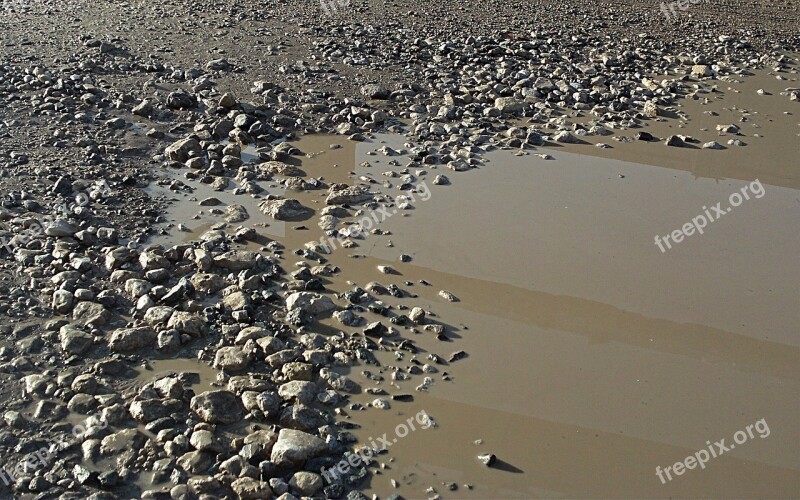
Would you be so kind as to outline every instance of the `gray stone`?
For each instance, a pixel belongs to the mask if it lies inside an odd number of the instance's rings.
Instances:
[[[267,482],[261,481],[247,477],[242,477],[232,482],[231,487],[239,500],[271,500],[274,496],[272,490]]]
[[[554,141],[561,143],[565,143],[572,144],[580,142],[580,140],[568,131],[561,131],[554,136]]]
[[[45,228],[45,234],[48,236],[61,237],[74,235],[78,231],[77,228],[63,219],[57,219],[54,221]]]
[[[513,115],[520,114],[523,110],[524,103],[517,99],[510,97],[500,97],[495,100],[494,107],[498,109],[502,114],[511,114]]]
[[[191,399],[190,407],[196,413],[206,422],[216,424],[228,424],[238,422],[242,419],[244,412],[244,408],[241,401],[236,395],[229,391],[223,390],[205,391]]]
[[[66,290],[59,289],[53,293],[52,304],[52,308],[57,312],[64,314],[68,313],[71,310],[74,303],[74,295],[70,292]]]
[[[137,420],[144,423],[150,422],[162,418],[167,417],[183,408],[183,404],[180,400],[172,399],[144,399],[135,401],[130,404],[129,411],[132,417]]]
[[[59,340],[63,350],[71,354],[80,355],[86,353],[91,347],[94,341],[94,337],[72,325],[64,325],[59,332]]]
[[[438,294],[441,297],[446,300],[450,302],[458,302],[459,298],[457,297],[452,293],[446,290],[440,290]]]
[[[300,471],[293,475],[289,482],[290,487],[303,496],[313,496],[320,492],[323,486],[323,480],[320,475],[312,472]]]
[[[360,386],[351,379],[327,368],[322,368],[320,371],[320,378],[326,382],[332,389],[339,391],[356,394],[360,391]]]
[[[110,434],[102,439],[100,451],[103,456],[115,456],[129,450],[136,450],[141,449],[148,439],[147,436],[137,429],[127,429]]]
[[[699,65],[693,65],[691,69],[691,75],[697,77],[704,77],[713,75],[711,68],[707,65],[703,65],[697,64]]]
[[[154,326],[160,324],[166,324],[174,313],[174,308],[167,306],[155,306],[148,309],[147,310],[143,318],[145,322],[151,326]]]
[[[261,202],[259,206],[260,210],[265,214],[270,216],[277,220],[284,221],[298,221],[306,219],[312,215],[313,210],[304,206],[296,199],[282,199],[280,200],[269,200]]]
[[[215,454],[207,451],[190,451],[178,458],[177,465],[190,474],[206,474],[214,463]]]
[[[371,99],[381,100],[385,100],[389,98],[391,94],[390,90],[378,84],[371,83],[361,86],[361,94]]]
[[[363,188],[358,186],[349,186],[339,189],[335,189],[332,187],[326,200],[326,205],[340,205],[347,204],[349,205],[356,204],[371,200],[374,196]]]
[[[108,343],[110,350],[117,352],[128,352],[148,347],[153,347],[156,339],[156,333],[151,327],[140,327],[136,328],[117,329],[112,335]]]
[[[94,328],[98,328],[104,325],[110,317],[110,313],[102,304],[86,301],[80,301],[75,307],[72,312],[74,319],[76,323]]]
[[[682,147],[685,146],[685,142],[679,136],[675,135],[672,135],[666,139],[665,144],[668,146],[678,147]]]
[[[213,294],[225,287],[225,283],[222,277],[215,274],[203,273],[196,273],[190,279],[190,281],[196,290],[208,294]]]
[[[196,338],[206,335],[208,332],[208,325],[202,318],[195,314],[183,311],[174,311],[169,320],[167,327],[169,328],[173,328],[179,332],[184,333]]]
[[[319,390],[316,384],[306,381],[291,381],[281,385],[278,390],[278,394],[286,401],[295,401],[305,405],[309,405],[313,403]]]
[[[260,256],[259,252],[240,250],[232,251],[214,257],[214,264],[221,268],[236,272],[254,267],[260,260]]]
[[[311,292],[294,292],[286,297],[286,306],[289,312],[297,310],[304,314],[319,315],[337,308],[335,304],[329,297]]]
[[[302,431],[291,429],[281,429],[277,441],[273,447],[271,453],[271,461],[277,465],[283,467],[292,467],[301,466],[306,460],[320,456],[328,449],[325,441],[316,436],[307,433]]]
[[[233,372],[245,370],[251,361],[251,357],[248,351],[242,346],[230,346],[226,347],[221,347],[217,352],[215,356],[214,366],[219,369]]]
[[[166,156],[171,160],[176,161],[183,162],[187,161],[191,152],[198,153],[202,151],[199,142],[193,138],[186,138],[175,142],[166,148],[165,151]]]

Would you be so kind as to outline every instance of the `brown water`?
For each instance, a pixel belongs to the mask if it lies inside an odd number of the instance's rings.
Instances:
[[[148,361],[146,369],[139,369],[139,374],[135,380],[137,385],[142,385],[153,382],[165,377],[183,373],[188,375],[189,386],[197,395],[206,391],[220,389],[220,383],[217,378],[218,371],[212,367],[198,360],[190,359],[161,359]]]
[[[421,304],[437,312],[445,323],[466,324],[455,347],[468,351],[470,358],[453,368],[456,382],[433,392],[439,399],[419,403],[441,423],[406,465],[418,462],[453,469],[449,481],[462,474],[476,485],[475,496],[699,496],[786,496],[800,482],[796,393],[800,390],[800,353],[796,331],[800,318],[796,308],[798,269],[790,264],[798,243],[798,213],[797,192],[766,185],[764,197],[741,206],[710,226],[705,235],[690,237],[663,255],[652,240],[691,219],[705,203],[726,199],[741,183],[701,180],[660,168],[596,160],[587,168],[585,157],[555,153],[553,162],[505,156],[501,168],[470,172],[448,190],[438,190],[411,220],[392,218],[387,221],[395,247],[373,246],[370,254],[395,262],[392,253],[408,252],[414,257],[413,266],[394,263],[406,280],[425,278],[434,285]],[[774,435],[750,444],[703,470],[662,487],[653,469],[676,462],[709,441],[725,437],[764,417]],[[474,460],[475,439],[526,475],[482,469]],[[462,298],[458,304],[447,304],[434,294],[443,287]],[[398,463],[405,461],[404,441],[397,448]],[[437,433],[456,432],[440,442]],[[498,208],[484,200],[503,200]],[[442,417],[449,415],[457,432]],[[461,191],[481,194],[464,198]]]
[[[797,169],[797,117],[781,111],[798,105],[774,89],[797,85],[760,75],[719,96],[712,104],[686,103],[686,133],[705,141],[714,139],[716,123],[739,123],[749,146],[721,151],[668,148],[662,144],[620,143],[602,137],[615,149],[603,150],[587,145],[547,149],[554,159],[491,152],[484,167],[463,173],[427,168],[431,198],[381,223],[392,235],[370,236],[353,249],[338,249],[328,259],[345,270],[327,286],[338,292],[371,281],[396,284],[420,297],[385,300],[392,304],[417,305],[435,313],[455,342],[440,342],[432,333],[401,333],[419,346],[421,363],[430,351],[443,356],[463,348],[470,357],[439,368],[427,393],[414,391],[423,376],[404,382],[388,382],[391,366],[409,367],[411,355],[399,361],[388,351],[378,353],[386,382],[370,383],[355,366],[350,374],[365,387],[379,385],[391,393],[414,394],[412,403],[392,402],[392,410],[350,411],[363,443],[386,432],[391,439],[397,426],[424,409],[438,424],[435,429],[419,429],[394,442],[366,491],[384,497],[394,491],[408,498],[432,497],[429,486],[446,498],[617,497],[746,497],[793,498],[800,492],[800,405],[799,268],[795,263],[800,235],[800,198]],[[311,136],[294,143],[309,156],[300,165],[309,175],[342,182],[366,160],[374,177],[408,159],[366,155],[386,144],[401,150],[405,139],[388,135],[356,146],[340,137]],[[723,437],[730,444],[733,434],[762,418],[768,423],[770,435],[752,440],[663,485],[655,473]],[[728,197],[758,177],[765,195],[751,198],[663,254],[654,243],[654,236],[668,234],[718,202],[728,207]],[[310,229],[276,236],[291,249],[321,236],[315,217],[303,223]],[[325,192],[291,194],[308,206],[322,208]],[[750,107],[761,138],[733,118]],[[655,135],[678,132],[678,119],[648,127]],[[249,224],[266,236],[265,217],[251,210]],[[484,451],[497,454],[498,464],[488,469],[475,459]],[[707,117],[704,106],[729,107],[731,116]],[[448,174],[453,186],[432,186],[436,173]],[[401,275],[391,277],[377,271],[377,264],[391,264]],[[461,300],[450,304],[437,295],[444,288]],[[176,206],[176,223],[184,216],[185,203]],[[757,96],[754,88],[769,88],[773,96]],[[206,219],[180,238],[194,237]],[[412,263],[400,263],[400,252],[413,256]],[[342,327],[327,319],[320,330]],[[353,399],[366,403],[376,397],[364,394]],[[449,492],[444,482],[456,482],[458,490]],[[699,130],[708,118],[709,133]]]
[[[800,179],[797,156],[800,133],[800,103],[788,99],[786,88],[800,88],[800,80],[796,67],[784,72],[760,71],[749,77],[728,77],[724,80],[707,80],[696,84],[704,91],[698,93],[696,98],[683,99],[670,108],[662,108],[663,116],[646,120],[644,129],[662,140],[657,143],[642,142],[622,143],[613,140],[613,136],[582,138],[591,145],[601,142],[611,145],[612,150],[569,144],[551,144],[553,148],[593,156],[620,159],[685,171],[703,178],[751,180],[758,177],[764,183],[796,189],[800,188]],[[721,135],[715,130],[718,124],[735,124],[740,127],[741,135],[736,137],[746,143],[746,147],[728,146],[727,142],[733,135]],[[683,148],[667,147],[662,144],[665,138],[674,134],[689,135],[700,141]],[[707,150],[700,147],[707,141],[716,141],[728,149],[722,150]],[[586,123],[595,117],[585,114],[569,121],[577,123]],[[611,131],[617,136],[632,137],[638,130]],[[767,95],[758,95],[759,88],[767,91]]]

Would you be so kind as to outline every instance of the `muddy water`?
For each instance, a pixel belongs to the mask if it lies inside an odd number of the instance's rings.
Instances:
[[[581,168],[586,158],[555,154],[550,162],[507,157],[498,170],[474,172],[457,179],[453,191],[439,191],[415,213],[416,221],[388,219],[395,247],[373,246],[371,253],[392,262],[391,252],[411,252],[414,266],[395,264],[406,280],[422,277],[462,298],[453,306],[434,296],[422,303],[448,322],[467,325],[456,345],[470,353],[469,361],[454,367],[455,383],[435,394],[442,399],[424,405],[448,430],[441,413],[472,427],[455,442],[441,442],[440,462],[432,461],[427,448],[417,451],[414,459],[463,472],[476,483],[476,496],[485,497],[501,486],[525,496],[554,493],[570,496],[764,494],[763,476],[784,477],[784,483],[769,481],[774,495],[799,481],[797,392],[800,388],[800,352],[796,330],[800,317],[796,311],[798,269],[789,264],[797,244],[797,218],[787,221],[786,212],[797,211],[796,192],[766,185],[766,196],[720,220],[706,234],[662,254],[652,241],[658,227],[676,228],[707,200],[724,200],[740,183],[725,186],[686,177],[673,190],[686,193],[673,200],[663,189],[673,171],[615,163],[597,179]],[[662,486],[654,476],[654,466],[672,464],[709,439],[724,437],[764,417],[774,430],[783,429],[785,439],[758,441],[731,456],[730,467],[718,465],[698,477]],[[547,464],[578,462],[563,471],[568,476],[505,474],[483,470],[474,463],[473,439],[479,439],[516,469],[540,472],[544,453]],[[563,437],[602,434],[606,441],[585,441],[583,450],[549,436],[563,447],[543,447],[539,439],[543,426]],[[739,459],[753,464],[748,474],[741,473]],[[714,484],[730,474],[730,490]],[[596,462],[586,459],[601,450],[608,454]],[[481,200],[503,200],[500,207],[492,207]],[[482,192],[478,197],[462,197],[463,192]],[[424,443],[434,447],[436,431]],[[615,175],[618,168],[627,173],[624,180]],[[597,484],[598,471],[609,483]],[[531,186],[519,194],[512,186]],[[595,173],[602,168],[595,160],[591,166]]]
[[[800,75],[795,67],[789,71],[777,72],[765,70],[748,77],[727,77],[723,80],[706,80],[697,84],[702,91],[697,93],[695,98],[682,99],[672,107],[661,107],[661,117],[646,119],[642,129],[662,140],[652,143],[640,141],[621,143],[613,138],[632,138],[638,130],[612,131],[615,135],[602,137],[590,136],[581,139],[587,144],[550,144],[551,148],[606,158],[620,159],[689,172],[696,176],[714,179],[729,179],[750,180],[757,178],[769,184],[796,189],[800,188],[797,157],[800,139],[800,103],[788,99],[786,88],[800,88]],[[698,140],[684,148],[666,147],[662,142],[672,134],[688,135]],[[720,134],[716,126],[734,124],[740,127],[740,135]],[[721,150],[701,149],[703,143],[715,140],[727,149]],[[569,122],[586,124],[595,117],[583,113]],[[748,145],[743,147],[726,145],[731,138],[738,138]],[[613,149],[601,149],[592,145],[603,142]],[[759,88],[767,92],[762,95],[758,93]]]
[[[798,191],[764,183],[763,197],[752,197],[709,226],[705,234],[689,237],[663,254],[654,243],[654,235],[669,233],[720,200],[727,207],[729,195],[746,185],[743,181],[706,179],[664,168],[555,152],[553,161],[501,152],[489,155],[485,168],[451,176],[453,187],[433,186],[431,200],[418,203],[412,218],[390,217],[380,226],[393,232],[389,237],[372,237],[361,246],[372,258],[349,262],[346,275],[380,280],[374,265],[388,262],[400,271],[397,281],[426,279],[434,286],[414,288],[421,298],[414,302],[437,313],[441,321],[454,326],[452,350],[465,349],[471,357],[449,368],[455,383],[439,382],[402,415],[390,413],[361,417],[363,439],[389,431],[422,408],[441,424],[436,430],[417,431],[393,444],[391,469],[373,478],[373,492],[385,495],[392,491],[390,478],[405,485],[399,490],[412,497],[425,496],[429,485],[453,497],[791,496],[800,484],[796,395],[800,389],[800,339],[796,336],[799,268],[791,264],[798,242]],[[670,465],[701,448],[707,440],[717,441],[764,417],[772,434],[745,444],[705,469],[661,485],[654,467]],[[474,459],[478,452],[494,452],[506,464],[487,470]],[[424,335],[414,340],[424,349],[442,353],[441,343]],[[444,287],[462,298],[456,305],[445,303],[435,292]],[[411,265],[397,262],[400,252],[414,256]],[[441,482],[456,482],[460,489],[449,494]],[[401,138],[387,139],[389,146],[400,147]],[[368,158],[359,153],[356,164]]]
[[[795,497],[800,488],[800,426],[795,418],[800,408],[800,349],[796,254],[800,204],[796,166],[797,117],[781,113],[791,104],[763,74],[720,96],[718,123],[739,123],[746,135],[747,147],[716,151],[668,148],[662,144],[620,143],[603,138],[616,147],[606,151],[587,145],[548,149],[554,160],[499,151],[488,155],[485,167],[460,174],[431,168],[424,178],[433,195],[380,224],[391,235],[369,235],[357,248],[336,250],[328,259],[344,271],[327,285],[336,292],[372,281],[396,284],[418,297],[385,300],[393,305],[422,306],[444,325],[452,342],[441,342],[431,333],[400,332],[420,348],[415,358],[424,363],[429,352],[444,356],[463,348],[469,358],[440,365],[428,392],[415,391],[422,377],[403,382],[388,382],[392,366],[409,367],[411,354],[398,361],[389,350],[377,354],[384,368],[353,367],[350,374],[365,387],[382,387],[390,393],[414,394],[413,403],[392,402],[391,410],[348,411],[363,443],[385,434],[393,442],[366,491],[384,497],[395,491],[410,499],[432,496],[432,488],[447,498],[616,497]],[[309,176],[352,182],[369,161],[374,178],[408,160],[367,154],[386,144],[401,150],[404,138],[385,136],[356,146],[339,137],[315,136],[294,143],[308,155],[300,164]],[[730,445],[734,433],[761,419],[768,423],[770,435],[754,438],[708,463],[705,470],[691,470],[663,485],[655,473],[722,438]],[[718,202],[728,207],[729,196],[759,178],[765,195],[751,198],[662,254],[653,238],[673,231]],[[687,133],[702,140],[728,140],[700,130],[705,105],[687,103],[686,130],[676,118],[651,125],[654,134]],[[731,103],[749,86],[772,89],[749,110],[763,118],[757,139],[736,119],[744,105]],[[284,237],[272,235],[292,249],[321,236],[314,216],[303,231],[288,229]],[[424,410],[438,425],[397,437],[394,429]],[[290,195],[319,210],[324,204],[324,192],[314,191]],[[266,218],[248,208],[252,217],[246,223],[264,235]],[[476,461],[476,454],[495,453],[499,462],[489,469]],[[447,173],[453,186],[432,186],[432,175]],[[383,275],[376,269],[379,264],[391,264],[401,275]],[[452,305],[438,296],[443,288],[462,299]],[[361,374],[366,369],[384,376],[384,382],[370,382]],[[323,332],[342,328],[328,319],[316,327]],[[413,256],[412,263],[400,263],[400,252]],[[353,400],[367,403],[375,397],[363,394]],[[179,236],[185,241],[207,226]],[[286,253],[287,269],[298,258]]]
[[[196,180],[189,180],[182,176],[183,171],[163,171],[163,178],[178,179],[190,187],[191,191],[172,191],[165,186],[153,183],[147,190],[153,197],[169,201],[170,207],[166,216],[168,222],[158,229],[164,232],[152,241],[165,246],[199,239],[207,230],[221,229],[234,233],[237,227],[254,227],[261,238],[256,243],[264,244],[278,238],[281,242],[294,241],[294,235],[303,232],[291,230],[297,226],[317,226],[314,218],[306,222],[289,223],[276,220],[262,214],[258,206],[269,194],[300,199],[305,205],[317,211],[325,206],[321,190],[302,193],[287,190],[276,181],[262,181],[255,183],[264,190],[256,195],[236,195],[232,192],[240,185],[232,178],[228,187],[218,191]],[[302,141],[306,157],[303,167],[310,163],[315,166],[313,173],[307,171],[308,176],[318,178],[326,183],[348,181],[348,173],[353,170],[352,161],[353,149],[331,149],[330,145],[342,143],[342,137],[320,137]],[[232,205],[242,205],[250,218],[240,223],[226,223],[224,215],[225,208]],[[245,164],[260,162],[254,147],[244,147],[241,158]],[[220,201],[218,206],[201,206],[200,201],[213,197]],[[177,228],[179,224],[186,228],[182,231]],[[318,156],[324,152],[324,161]]]
[[[160,359],[158,360],[152,360],[147,363],[147,368],[140,369],[135,381],[136,385],[142,385],[156,381],[164,377],[183,374],[185,379],[189,382],[188,386],[197,394],[207,391],[219,389],[221,385],[217,378],[218,371],[212,367],[197,360],[189,359]]]

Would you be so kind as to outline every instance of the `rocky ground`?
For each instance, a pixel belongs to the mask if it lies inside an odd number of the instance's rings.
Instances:
[[[726,75],[745,77],[756,69],[793,70],[800,24],[797,3],[709,2],[693,5],[673,22],[665,22],[656,2],[392,2],[352,1],[327,16],[316,2],[5,2],[0,71],[0,186],[3,247],[0,274],[0,407],[4,416],[0,436],[3,467],[15,477],[0,485],[0,496],[31,498],[255,498],[315,496],[361,498],[358,487],[371,470],[364,464],[330,485],[318,474],[357,448],[342,415],[353,409],[347,395],[361,393],[362,386],[336,369],[378,363],[373,351],[416,352],[408,333],[425,329],[444,336],[447,328],[428,319],[424,310],[387,307],[393,298],[411,294],[404,286],[377,284],[334,295],[328,283],[347,281],[346,271],[326,264],[326,247],[318,245],[285,246],[279,239],[259,247],[238,245],[256,239],[253,230],[237,226],[249,216],[294,222],[315,213],[296,200],[263,193],[262,183],[273,182],[292,190],[325,192],[327,207],[314,215],[327,236],[347,242],[360,214],[392,204],[355,178],[350,185],[305,176],[293,160],[303,154],[293,144],[303,134],[336,133],[345,141],[362,141],[379,131],[407,132],[411,162],[397,187],[410,188],[432,165],[458,172],[481,165],[481,153],[498,147],[528,149],[637,127],[680,99],[696,98]],[[262,200],[262,215],[231,209],[227,226],[188,243],[167,247],[154,244],[166,229],[163,204],[148,190],[158,184],[180,194],[189,180]],[[199,358],[222,372],[220,388],[196,394],[183,374],[137,384],[137,370],[153,358]],[[332,335],[316,333],[317,319],[333,314],[343,331]],[[409,361],[398,376],[421,378],[428,372]],[[682,147],[691,138],[674,136],[652,147]],[[588,116],[584,125],[563,126],[563,116]],[[42,448],[48,451],[37,463],[16,467]],[[800,99],[798,88],[786,88],[786,103]],[[434,365],[447,359],[449,351],[425,359]],[[358,312],[382,319],[360,325]],[[255,151],[256,161],[244,161],[242,148]],[[442,290],[444,300],[458,299]]]

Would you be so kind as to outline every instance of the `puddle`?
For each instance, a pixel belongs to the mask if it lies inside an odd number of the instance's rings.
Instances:
[[[376,353],[384,368],[353,366],[350,375],[363,385],[413,395],[412,403],[392,402],[391,410],[347,411],[362,443],[389,432],[423,410],[437,421],[438,428],[414,431],[393,444],[365,493],[383,497],[396,492],[408,498],[430,497],[429,486],[447,498],[605,497],[784,497],[800,488],[797,414],[800,409],[800,340],[797,336],[800,268],[793,264],[800,239],[800,178],[787,163],[796,152],[771,152],[770,162],[761,161],[757,147],[723,151],[677,150],[658,144],[615,144],[611,151],[585,146],[546,149],[554,160],[499,151],[488,154],[483,167],[462,173],[425,166],[430,198],[392,215],[378,226],[390,235],[370,235],[355,248],[337,250],[326,259],[345,270],[325,285],[337,293],[369,282],[394,283],[418,297],[385,300],[392,305],[420,306],[435,314],[455,342],[441,342],[432,333],[401,332],[418,346],[421,363],[430,352],[444,356],[463,348],[469,358],[439,366],[429,393],[414,390],[423,377],[391,382],[391,366],[409,367],[412,355],[399,361],[386,351]],[[404,149],[405,137],[385,136],[358,145],[338,136],[311,136],[292,143],[306,153],[298,165],[311,177],[323,177],[326,182],[349,182],[366,172],[360,165],[368,160],[373,179],[384,181],[383,171],[403,169],[409,158],[367,154],[383,146]],[[656,466],[666,467],[763,417],[773,432],[663,486],[655,473]],[[671,232],[756,178],[761,179],[765,196],[748,200],[663,254],[653,239]],[[201,189],[193,197],[216,196],[226,203],[247,204],[250,225],[265,238],[276,238],[291,250],[323,236],[315,216],[302,223],[307,230],[286,229],[285,235],[270,234],[272,220],[257,210],[258,199]],[[191,218],[202,208],[181,195],[169,217],[190,227],[191,233],[172,232],[173,241],[188,241],[219,222],[220,217]],[[325,189],[291,194],[317,211],[324,206]],[[685,165],[687,153],[713,158],[705,169]],[[475,457],[486,451],[498,455],[498,465],[487,469]],[[327,318],[314,331],[337,332],[343,326]],[[434,175],[447,174],[453,186],[433,186]],[[154,370],[177,370],[174,360],[160,360]],[[450,304],[437,295],[444,288],[461,300]],[[643,146],[667,156],[638,157]],[[383,382],[368,381],[362,371],[383,374]],[[392,265],[399,275],[381,274],[377,265]],[[364,393],[351,399],[364,404],[375,398]],[[287,270],[299,258],[287,253]],[[412,256],[410,264],[399,261],[400,253]],[[732,117],[713,117],[722,124]]]
[[[703,88],[710,89],[716,86],[716,91],[699,94],[697,99],[682,99],[669,111],[662,106],[667,117],[646,120],[642,129],[612,130],[615,135],[602,137],[594,136],[583,137],[587,145],[555,144],[545,149],[549,152],[554,149],[600,157],[618,159],[689,172],[698,177],[747,181],[758,177],[763,183],[800,190],[800,176],[797,169],[797,155],[800,151],[800,103],[789,100],[785,89],[800,86],[800,75],[795,68],[788,72],[761,71],[750,77],[725,80],[709,80],[702,83]],[[674,134],[688,134],[698,141],[684,148],[668,147],[663,144],[665,139]],[[638,141],[627,143],[617,142],[613,137],[632,137],[640,130],[646,131],[662,140],[653,143]],[[740,129],[740,135],[722,134],[716,130],[717,125],[736,124]],[[701,149],[702,144],[715,140],[727,149],[721,150]],[[574,123],[587,123],[595,117],[589,115],[569,120]],[[728,145],[728,140],[736,138],[747,144],[743,147]],[[614,149],[601,149],[593,145],[601,142],[610,145]],[[758,95],[758,89],[766,89],[767,95]],[[524,127],[527,122],[521,121],[517,124]]]
[[[431,484],[446,496],[442,480],[462,485],[452,496],[459,498],[515,497],[724,496],[784,496],[800,484],[800,457],[794,444],[800,435],[795,416],[800,408],[800,340],[797,336],[800,268],[791,263],[800,242],[800,198],[796,190],[765,184],[763,197],[749,199],[709,226],[705,234],[690,236],[663,254],[654,243],[655,234],[667,234],[718,201],[725,203],[746,184],[740,180],[710,179],[670,169],[554,151],[552,161],[500,151],[488,154],[485,168],[449,176],[454,186],[434,189],[429,200],[418,204],[412,218],[390,217],[380,227],[391,231],[392,248],[379,241],[363,248],[371,256],[353,265],[366,273],[378,263],[389,263],[400,272],[399,280],[427,279],[433,287],[416,287],[418,305],[438,313],[442,322],[464,326],[451,350],[464,349],[471,357],[450,367],[455,381],[417,400],[442,425],[423,437],[409,436],[392,447],[392,471],[375,477],[370,492],[385,495],[394,491],[390,478],[407,485],[399,490],[411,497],[423,496]],[[662,486],[654,467],[672,464],[702,447],[706,440],[718,440],[762,418],[790,439],[760,439],[715,462],[712,467]],[[486,469],[475,458],[488,450],[506,462],[505,470]],[[394,427],[392,415],[379,415],[360,436]],[[450,305],[435,294],[444,287],[462,300]],[[420,346],[436,350],[436,342],[422,336]],[[410,265],[398,262],[402,252],[414,257]],[[474,490],[463,489],[463,483],[475,483]],[[403,139],[388,140],[393,147]]]
[[[183,375],[187,382],[188,387],[192,389],[196,394],[211,390],[216,390],[220,388],[217,381],[217,370],[197,360],[191,359],[159,359],[147,361],[147,368],[138,370],[139,374],[135,379],[134,383],[137,385],[144,385],[172,375]]]
[[[199,239],[205,231],[216,228],[230,228],[234,230],[238,227],[259,227],[259,232],[272,236],[284,236],[286,227],[283,222],[270,220],[269,223],[259,210],[259,205],[267,194],[282,194],[283,190],[274,184],[258,183],[265,190],[257,196],[233,194],[233,190],[240,186],[231,178],[229,187],[222,191],[217,191],[208,185],[196,181],[180,180],[192,188],[191,192],[174,192],[164,186],[153,184],[145,190],[152,198],[171,201],[168,211],[168,224],[164,228],[168,232],[159,236],[152,241],[167,246]],[[232,205],[239,205],[245,208],[249,218],[241,222],[229,223],[224,218],[226,208]],[[214,197],[220,202],[213,206],[201,206],[200,201]]]
[[[235,189],[242,187],[235,179],[229,178],[229,185],[224,190],[217,190],[197,180],[190,180],[184,177],[187,169],[161,171],[165,178],[178,180],[191,188],[191,192],[170,190],[167,186],[153,183],[146,190],[153,198],[171,201],[166,215],[168,223],[157,229],[162,233],[150,239],[150,243],[155,243],[167,246],[197,240],[205,232],[211,229],[223,229],[232,234],[239,227],[254,228],[261,237],[260,243],[264,244],[273,239],[292,239],[289,229],[295,226],[317,225],[313,217],[307,221],[285,222],[273,219],[260,211],[259,205],[269,195],[298,199],[303,204],[315,210],[324,207],[325,190],[318,190],[299,192],[289,191],[277,182],[283,178],[278,176],[272,181],[255,182],[263,191],[257,194],[234,194]],[[305,170],[307,179],[311,177],[320,178],[326,183],[347,181],[347,165],[352,163],[352,148],[330,149],[330,144],[342,144],[348,142],[344,137],[320,135],[308,137],[291,143],[301,148],[306,157],[293,157],[292,162],[298,162]],[[224,215],[226,208],[233,205],[242,205],[249,217],[241,222],[226,223]],[[256,149],[251,146],[243,149],[241,158],[244,163],[260,163]],[[214,206],[201,206],[200,201],[215,197],[220,203]],[[342,159],[350,161],[340,164]]]

